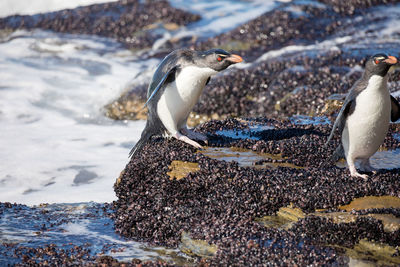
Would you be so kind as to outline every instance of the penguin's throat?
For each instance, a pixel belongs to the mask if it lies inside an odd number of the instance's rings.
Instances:
[[[372,121],[383,120],[385,121],[390,119],[390,96],[389,92],[387,88],[387,77],[377,76],[379,75],[373,75],[369,80],[366,89],[360,92],[356,99],[356,109],[354,112],[357,118],[359,119],[355,120],[361,123],[364,121]]]
[[[217,73],[218,72],[210,68],[203,68],[192,66],[184,67],[176,78],[176,87],[181,98],[186,99],[190,102],[197,101],[209,77]]]
[[[367,91],[387,91],[387,86],[388,76],[373,75],[369,78],[367,88],[364,90]]]

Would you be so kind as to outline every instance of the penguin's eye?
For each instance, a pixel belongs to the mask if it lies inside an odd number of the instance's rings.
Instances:
[[[222,54],[218,54],[217,62],[218,60],[219,62],[223,60],[223,59],[227,57],[227,56]]]
[[[378,58],[374,58],[374,60],[375,64],[379,64],[381,61],[385,59],[385,57],[376,57]]]

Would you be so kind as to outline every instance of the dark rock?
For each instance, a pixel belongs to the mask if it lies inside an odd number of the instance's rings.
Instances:
[[[241,55],[247,60],[257,59],[259,55],[270,50],[278,49],[285,46],[292,45],[303,45],[313,43],[335,33],[340,27],[340,22],[344,17],[334,12],[329,8],[320,8],[307,5],[302,5],[290,4],[288,7],[299,9],[300,15],[297,14],[285,8],[275,9],[260,16],[228,32],[212,38],[204,42],[197,44],[198,49],[204,49],[207,47],[220,47],[235,51]]]
[[[114,38],[130,48],[139,49],[151,47],[155,40],[161,37],[160,33],[157,33],[157,28],[168,28],[168,25],[174,24],[178,27],[199,20],[200,16],[171,7],[167,1],[147,1],[131,0],[122,0],[120,1],[93,5],[30,16],[23,16],[17,15],[4,18],[0,18],[0,29],[36,29],[51,30],[57,32],[77,34],[88,34]]]
[[[337,265],[345,264],[346,258],[340,255],[344,252],[326,245],[331,244],[351,246],[363,238],[372,239],[395,246],[399,245],[398,232],[391,235],[385,233],[382,224],[375,219],[361,219],[352,224],[334,224],[327,219],[310,217],[301,220],[290,229],[285,231],[261,226],[254,219],[268,215],[272,215],[280,208],[292,204],[308,213],[321,209],[336,210],[338,206],[346,204],[356,197],[372,195],[390,195],[400,197],[400,176],[398,170],[387,170],[371,175],[368,180],[350,178],[348,170],[335,167],[328,159],[338,142],[337,138],[327,147],[322,147],[330,130],[331,125],[296,125],[286,121],[276,121],[269,119],[259,118],[243,122],[231,119],[224,121],[210,121],[197,129],[210,136],[209,145],[244,148],[265,153],[280,154],[284,162],[290,162],[303,167],[299,169],[281,167],[258,169],[251,167],[241,167],[238,163],[215,160],[196,152],[194,148],[177,140],[156,138],[147,144],[141,152],[129,162],[115,188],[118,199],[114,204],[116,209],[115,225],[117,232],[131,239],[175,247],[179,244],[182,231],[190,233],[193,238],[203,240],[218,247],[217,255],[207,260],[209,265],[226,264],[271,264],[284,265],[288,263],[302,265],[320,264]],[[215,135],[216,131],[223,129],[245,129],[249,124],[269,125],[275,128],[255,133],[259,140],[226,138]],[[200,170],[189,174],[184,178],[179,180],[171,180],[167,174],[170,162],[177,160],[199,163]],[[398,146],[399,142],[391,137],[391,132],[385,142],[386,147]]]
[[[368,0],[370,1],[356,0],[343,1],[337,0],[318,0],[319,2],[332,6],[335,12],[342,13],[350,15],[363,13],[365,11],[364,9],[374,6],[385,4],[392,4],[399,3],[400,1],[396,0]]]

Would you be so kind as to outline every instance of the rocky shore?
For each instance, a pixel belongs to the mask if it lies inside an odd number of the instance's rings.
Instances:
[[[0,29],[5,30],[14,30],[23,29],[27,30],[38,29],[49,30],[63,33],[95,35],[114,38],[126,46],[132,49],[138,50],[151,47],[154,42],[161,37],[163,32],[176,29],[183,25],[199,20],[200,16],[174,8],[166,1],[152,1],[124,0],[120,1],[93,5],[30,16],[23,16],[17,15],[4,18],[0,18]]]
[[[114,220],[116,233],[131,240],[178,249],[190,259],[184,262],[134,260],[126,264],[108,256],[92,255],[83,245],[66,250],[50,244],[35,248],[2,245],[0,252],[11,251],[24,258],[20,266],[50,265],[125,266],[195,265],[200,266],[243,266],[254,265],[301,266],[312,265],[337,266],[363,264],[398,266],[400,262],[400,164],[387,168],[385,164],[380,171],[366,179],[351,178],[343,162],[335,163],[329,158],[340,141],[335,138],[328,146],[324,145],[344,95],[361,75],[366,58],[377,49],[399,57],[400,32],[393,32],[390,40],[384,42],[379,26],[389,25],[398,13],[378,12],[380,8],[389,8],[400,1],[356,1],[319,0],[308,4],[287,3],[226,33],[205,40],[189,39],[182,42],[169,42],[168,50],[187,45],[199,49],[220,47],[243,56],[248,63],[242,68],[232,68],[211,80],[191,117],[191,125],[198,125],[195,130],[208,135],[209,141],[201,151],[174,139],[155,138],[127,164],[114,186],[118,200],[111,204],[113,212],[106,214]],[[128,0],[32,16],[16,16],[0,19],[0,29],[9,30],[37,28],[75,34],[91,34],[114,38],[129,48],[142,51],[149,48],[165,32],[198,20],[199,16],[171,7],[167,1],[140,1]],[[105,108],[107,116],[114,119],[146,119],[146,112],[141,109],[145,100],[147,83],[133,83],[130,89]],[[388,135],[379,153],[399,158],[399,124],[392,124]],[[400,90],[400,76],[395,72],[390,74],[389,88],[392,92]],[[13,209],[16,214],[23,209],[4,202],[0,207],[0,219],[6,210]],[[160,58],[167,52],[165,47],[142,56]]]
[[[225,121],[211,121],[199,127],[199,131],[210,136],[210,144],[202,151],[198,151],[176,140],[155,139],[136,157],[132,159],[115,184],[115,190],[117,194],[115,226],[118,233],[131,238],[156,244],[175,247],[181,244],[183,233],[188,233],[194,239],[203,240],[219,249],[204,262],[211,265],[260,264],[285,265],[342,265],[350,260],[346,256],[361,242],[373,242],[386,244],[398,252],[400,233],[399,227],[400,179],[399,169],[385,170],[371,176],[368,180],[349,178],[348,170],[337,167],[328,159],[338,141],[327,148],[322,147],[330,130],[330,125],[299,125],[267,119],[241,121],[229,119]],[[343,206],[365,196],[390,196],[394,202],[385,207],[375,208],[367,205],[360,208],[343,210]],[[270,129],[253,132],[251,138],[239,139],[223,136],[220,131],[233,131],[240,135],[251,132],[251,128],[266,128]],[[181,169],[187,164],[196,164],[195,168],[187,168],[187,174],[177,179],[174,173],[174,162],[181,162]],[[385,230],[385,223],[374,214],[396,218],[396,227],[390,231]],[[232,155],[209,152],[216,147],[230,149],[232,154],[238,153],[237,162],[227,160]],[[240,157],[249,158],[248,153],[259,154],[262,158],[260,162],[255,155],[252,166],[241,166]],[[388,135],[384,148],[398,147],[399,141]],[[398,253],[389,256],[388,263],[395,263],[399,261]],[[378,261],[379,256],[370,256],[370,260]]]

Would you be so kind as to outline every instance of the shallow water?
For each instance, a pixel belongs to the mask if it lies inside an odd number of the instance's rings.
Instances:
[[[16,244],[17,247],[28,247],[33,248],[42,247],[51,244],[63,249],[70,249],[76,246],[83,246],[90,250],[90,255],[109,255],[121,261],[130,261],[134,258],[144,260],[154,260],[161,259],[167,261],[185,261],[190,264],[190,259],[178,250],[166,249],[162,247],[149,247],[142,243],[132,241],[128,241],[116,234],[113,225],[113,220],[107,216],[105,211],[110,212],[107,207],[102,204],[92,203],[77,203],[73,204],[55,204],[31,207],[23,206],[19,206],[6,209],[0,219],[0,267],[9,264],[20,263],[20,259],[15,257],[10,249],[5,249],[5,244]]]
[[[331,123],[329,119],[325,116],[319,117],[313,117],[302,115],[297,115],[290,118],[291,122],[298,125],[306,125],[310,124],[317,125],[322,125],[329,124]]]
[[[265,158],[261,156],[257,154],[257,153],[250,150],[243,150],[232,148],[225,148],[207,147],[207,148],[201,151],[200,152],[205,155],[212,158],[229,162],[233,162],[233,161],[237,162],[240,166],[246,167],[250,167],[254,166],[254,163],[260,160],[264,159]]]
[[[376,169],[381,170],[400,169],[400,149],[395,149],[393,150],[382,150],[378,151],[373,155],[371,156],[370,161],[371,166]],[[336,166],[342,168],[347,168],[347,164],[344,160],[337,162]],[[357,160],[355,164],[357,169],[360,167],[360,164]]]
[[[248,129],[244,129],[242,130],[238,129],[224,130],[220,130],[215,132],[216,135],[222,136],[235,139],[245,139],[260,140],[261,138],[257,136],[254,136],[258,133],[263,132],[262,131],[274,129],[274,127],[273,126],[265,125],[250,125]]]
[[[376,152],[370,159],[371,164],[374,168],[381,169],[396,169],[400,168],[400,149],[394,149],[396,150],[380,151]]]
[[[246,167],[252,167],[260,169],[265,168],[275,168],[279,167],[296,168],[302,168],[290,163],[280,162],[285,159],[280,156],[281,155],[262,153],[258,153],[251,150],[238,148],[234,147],[221,147],[223,148],[215,147],[207,147],[199,152],[211,158],[222,160],[228,162],[238,162],[239,166]],[[273,162],[264,162],[261,164],[257,163],[263,160],[270,160]]]

